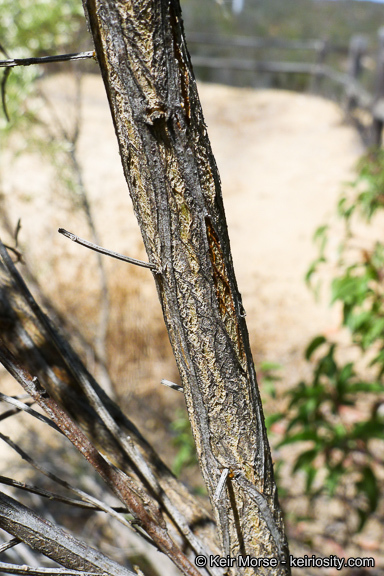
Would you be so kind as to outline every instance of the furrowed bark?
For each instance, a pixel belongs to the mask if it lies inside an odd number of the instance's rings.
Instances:
[[[185,42],[178,0],[83,0],[113,116],[124,171],[150,262],[156,265],[155,281],[181,378],[200,463],[213,508],[224,553],[283,558],[288,552],[281,511],[278,504],[272,464],[241,299],[234,273],[218,172],[209,142],[190,61]],[[229,470],[224,497],[214,499],[223,468]],[[275,567],[258,569],[259,574],[289,574],[289,568],[283,563]],[[254,574],[254,568],[232,572]]]

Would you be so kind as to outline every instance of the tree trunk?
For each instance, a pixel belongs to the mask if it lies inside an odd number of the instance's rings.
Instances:
[[[184,36],[178,0],[83,0],[108,96],[120,149],[123,168],[150,262],[157,266],[154,276],[167,328],[178,366],[201,467],[218,527],[223,555],[275,558],[277,566],[258,568],[257,574],[290,574],[286,561],[288,553],[281,511],[278,503],[271,458],[241,299],[234,273],[218,172],[210,145]],[[254,568],[240,568],[236,565],[227,574],[255,574]],[[217,489],[221,477],[226,482],[220,495]]]

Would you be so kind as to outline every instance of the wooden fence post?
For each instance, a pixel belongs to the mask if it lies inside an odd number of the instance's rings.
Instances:
[[[382,142],[383,117],[375,116],[374,108],[380,99],[384,98],[384,27],[381,27],[378,32],[379,47],[377,59],[376,80],[376,88],[374,97],[373,118],[371,137],[371,144],[375,147],[380,147]]]
[[[326,40],[322,40],[318,42],[318,46],[315,53],[316,57],[315,61],[317,67],[317,71],[313,77],[311,84],[311,88],[310,91],[315,93],[319,93],[324,75],[323,67],[326,58],[328,54],[329,50],[328,42]]]
[[[348,75],[353,82],[358,80],[362,71],[362,60],[367,48],[367,42],[365,38],[359,35],[355,35],[350,40],[348,60]],[[357,94],[354,85],[346,87],[346,110],[347,114],[350,114],[357,104]]]

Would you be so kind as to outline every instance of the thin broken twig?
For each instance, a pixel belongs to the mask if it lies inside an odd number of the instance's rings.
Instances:
[[[36,486],[17,481],[11,478],[0,475],[0,484],[2,484],[15,488],[53,500],[79,508],[96,511],[101,511],[105,512],[105,510],[94,504],[76,499],[66,497],[56,493],[40,488]],[[110,507],[117,513],[129,514],[129,510],[125,507],[120,506],[116,507]]]
[[[12,538],[11,540],[7,542],[0,546],[0,554],[12,548],[17,545],[22,541],[17,538]]]
[[[0,414],[0,421],[3,421],[10,417],[15,415],[21,412],[21,409],[15,407]],[[31,406],[36,402],[32,401],[28,401],[30,402],[26,403],[27,406]]]
[[[7,107],[6,100],[6,84],[11,71],[11,68],[7,68],[4,72],[4,74],[1,83],[1,91],[2,105],[5,117],[6,117],[7,122],[10,122],[10,118]]]
[[[178,391],[183,392],[183,387],[172,382],[166,379],[162,379],[160,383],[170,388]]]
[[[157,270],[154,264],[149,263],[129,257],[122,255],[118,253],[101,247],[81,238],[70,232],[69,232],[62,228],[58,228],[58,232],[64,236],[70,239],[74,242],[84,246],[90,249],[95,251],[132,264],[142,267],[151,269],[155,271]]]
[[[28,404],[24,403],[17,399],[4,394],[0,392],[0,400],[12,405],[20,411],[24,411],[31,415],[42,422],[47,424],[51,427],[57,432],[62,433],[60,429],[52,420],[45,416],[32,409]]]
[[[61,55],[51,56],[36,57],[24,58],[12,58],[4,60],[0,60],[0,67],[10,68],[20,66],[27,66],[37,64],[44,64],[49,63],[69,61],[73,61],[92,58],[96,60],[95,51],[86,51],[88,52],[73,53]]]

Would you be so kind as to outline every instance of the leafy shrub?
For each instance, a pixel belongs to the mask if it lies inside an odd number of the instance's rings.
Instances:
[[[369,517],[378,507],[384,468],[383,450],[384,432],[384,301],[384,243],[379,239],[368,243],[360,237],[362,223],[372,224],[384,209],[384,151],[375,151],[364,156],[358,166],[358,177],[348,187],[338,204],[338,215],[345,225],[332,285],[332,303],[339,302],[342,307],[342,326],[348,329],[356,357],[354,362],[344,362],[339,343],[331,341],[323,335],[316,336],[308,345],[305,355],[307,360],[315,363],[311,382],[301,382],[287,393],[289,399],[288,412],[272,415],[271,421],[285,421],[285,434],[278,446],[306,442],[294,460],[293,472],[303,472],[306,478],[305,491],[312,499],[324,493],[330,496],[342,496],[345,504],[359,515],[358,531],[362,528]],[[307,278],[310,283],[323,264],[329,264],[326,249],[330,230],[329,226],[323,226],[314,234],[319,246],[319,258],[311,265]],[[322,482],[315,482],[320,475]]]

